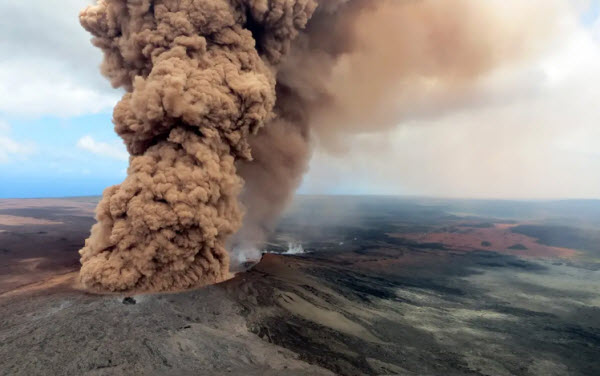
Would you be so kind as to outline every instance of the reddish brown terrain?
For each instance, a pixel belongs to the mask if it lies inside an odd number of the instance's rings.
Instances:
[[[511,229],[519,225],[514,223],[497,223],[484,228],[474,227],[469,223],[463,223],[453,227],[424,233],[413,233],[389,234],[393,237],[406,239],[420,243],[439,243],[454,250],[464,251],[492,250],[500,253],[524,257],[557,258],[570,258],[577,255],[577,251],[573,249],[543,245],[537,239],[524,235],[512,232]]]

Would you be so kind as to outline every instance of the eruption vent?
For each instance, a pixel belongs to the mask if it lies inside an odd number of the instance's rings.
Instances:
[[[306,170],[310,156],[312,138],[318,138],[319,144],[332,150],[343,150],[343,135],[389,129],[400,120],[427,110],[422,103],[449,105],[484,73],[520,52],[534,50],[536,36],[548,31],[536,21],[549,19],[540,9],[548,10],[547,0],[508,13],[505,1],[459,0],[454,1],[350,0],[100,0],[80,13],[81,25],[94,36],[93,43],[105,53],[102,71],[114,85],[127,91],[114,110],[115,130],[123,139],[131,155],[128,175],[123,183],[106,189],[97,210],[97,221],[81,253],[81,280],[87,287],[103,290],[171,290],[215,283],[229,277],[229,259],[225,243],[235,249],[256,249],[288,202]],[[244,206],[247,214],[242,225]]]

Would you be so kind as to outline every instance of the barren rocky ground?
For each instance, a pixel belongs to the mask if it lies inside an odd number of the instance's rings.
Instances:
[[[511,254],[511,249],[476,248],[478,234],[490,235],[490,229],[503,224],[517,225],[521,221],[501,217],[492,212],[456,215],[452,204],[434,205],[408,200],[301,197],[270,240],[260,263],[219,285],[182,293],[134,295],[129,299],[122,295],[97,295],[81,290],[76,283],[77,251],[90,227],[95,198],[51,201],[0,200],[0,252],[2,271],[0,278],[0,374],[13,375],[184,375],[188,374],[291,375],[341,374],[346,375],[600,375],[600,264],[594,249],[574,249],[548,243],[531,254]],[[282,255],[290,244],[302,244],[305,254]],[[524,238],[522,234],[517,238],[531,247],[549,239]],[[541,256],[539,250],[555,247],[570,251]],[[529,216],[526,222],[544,226],[544,222]],[[596,226],[590,218],[586,233]]]

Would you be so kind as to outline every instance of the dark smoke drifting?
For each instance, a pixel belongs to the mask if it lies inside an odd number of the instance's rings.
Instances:
[[[460,92],[481,75],[522,51],[533,49],[536,33],[504,27],[514,19],[502,18],[494,7],[503,2],[472,0],[441,1],[359,0],[102,0],[80,13],[81,24],[94,36],[93,43],[105,53],[102,71],[116,87],[123,87],[127,92],[114,110],[115,128],[131,154],[128,176],[122,184],[106,189],[97,210],[97,223],[81,252],[81,281],[88,287],[103,290],[167,290],[199,286],[225,280],[229,275],[229,258],[225,244],[242,249],[260,244],[292,196],[308,166],[313,142],[338,150],[345,134],[385,130],[400,122],[426,97],[443,103],[449,91]]]

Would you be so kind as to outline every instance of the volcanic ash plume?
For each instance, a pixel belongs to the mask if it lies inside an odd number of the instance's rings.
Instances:
[[[385,130],[416,113],[429,111],[423,103],[447,105],[474,83],[480,76],[525,51],[535,51],[537,37],[549,29],[543,26],[551,0],[512,1],[484,0],[144,0],[103,0],[81,12],[81,24],[94,36],[93,43],[105,53],[102,71],[116,87],[123,87],[127,92],[114,110],[115,129],[123,139],[131,155],[127,179],[121,184],[107,189],[97,209],[97,223],[81,252],[81,281],[88,287],[105,290],[162,290],[192,287],[220,281],[228,277],[229,257],[224,245],[231,234],[239,233],[227,243],[240,249],[256,249],[288,202],[307,168],[314,140],[330,149],[344,149],[344,137],[358,133]],[[242,226],[242,203],[247,213]]]
[[[352,149],[351,136],[363,133],[382,133],[416,117],[431,116],[468,104],[482,78],[493,70],[517,63],[542,51],[552,34],[556,32],[562,0],[452,0],[321,0],[308,25],[293,42],[287,55],[278,66],[277,83],[276,118],[250,140],[254,160],[238,162],[239,172],[246,182],[241,199],[248,211],[242,228],[233,239],[233,251],[255,249],[251,244],[261,244],[292,196],[308,166],[312,148],[319,147],[335,153],[350,153],[364,155],[369,151]]]
[[[275,65],[288,48],[289,42],[306,23],[316,6],[313,1],[291,1],[175,0],[101,0],[81,13],[80,22],[94,36],[93,43],[105,53],[102,70],[112,83],[128,90],[114,110],[115,129],[125,142],[131,155],[127,178],[122,184],[106,189],[97,210],[97,222],[81,252],[81,280],[87,287],[105,290],[162,290],[184,288],[218,282],[228,277],[229,258],[224,246],[225,239],[239,228],[243,215],[238,198],[243,182],[236,173],[235,160],[251,160],[248,138],[272,117],[275,100]],[[258,42],[244,25],[250,23],[264,31]]]

